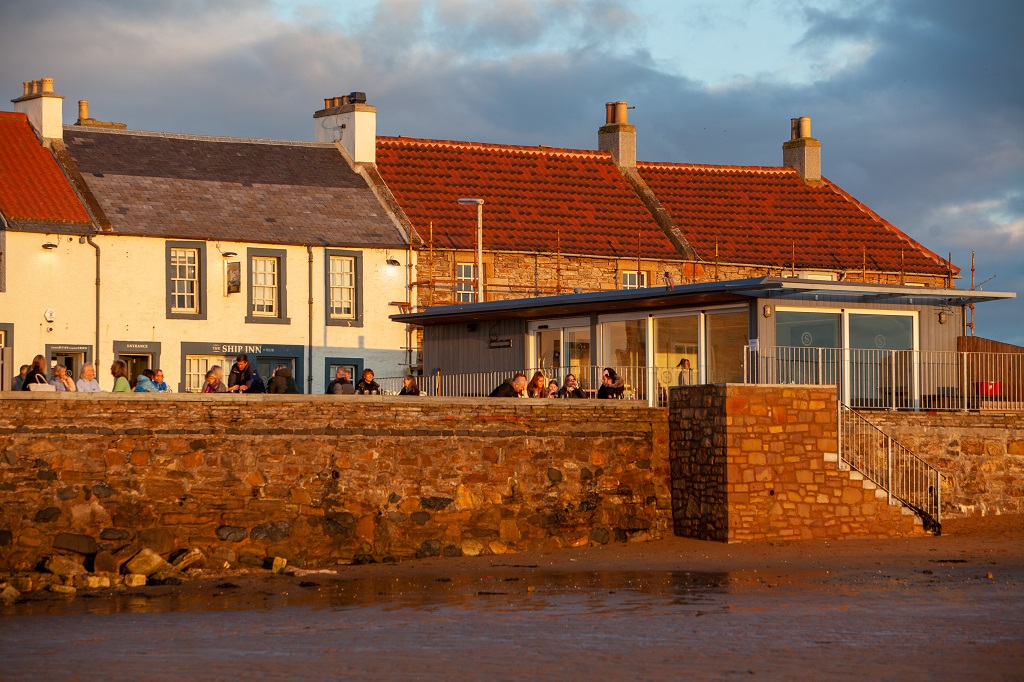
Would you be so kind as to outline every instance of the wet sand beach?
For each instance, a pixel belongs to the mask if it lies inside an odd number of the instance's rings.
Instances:
[[[669,675],[698,679],[1024,679],[1024,516],[996,516],[948,520],[940,537],[820,542],[721,544],[672,537],[653,542],[495,556],[431,559],[278,575],[265,571],[201,571],[183,585],[95,591],[67,600],[43,592],[0,610],[1,679],[353,679],[664,679]]]

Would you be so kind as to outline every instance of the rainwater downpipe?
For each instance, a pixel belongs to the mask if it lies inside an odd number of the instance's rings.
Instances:
[[[92,359],[97,375],[99,372],[98,368],[100,365],[100,327],[101,313],[100,309],[101,295],[101,251],[100,246],[93,241],[92,235],[87,235],[85,239],[88,244],[95,250],[95,270],[96,274],[95,281],[95,350],[93,360]]]
[[[313,307],[314,303],[313,294],[313,250],[311,245],[306,246],[308,258],[308,309],[307,313],[308,321],[307,382],[307,393],[312,393],[313,371]]]

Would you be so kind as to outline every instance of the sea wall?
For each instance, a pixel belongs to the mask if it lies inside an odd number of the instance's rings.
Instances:
[[[939,469],[943,473],[942,510],[944,515],[1024,513],[1024,413],[974,412],[935,412],[867,411],[862,415],[886,433]]]
[[[193,547],[226,561],[260,565],[276,555],[310,568],[358,560],[508,552],[658,537],[670,528],[666,412],[629,401],[549,401],[340,396],[249,396],[65,394],[3,394],[0,398],[0,567],[23,571],[61,548],[88,554],[142,542],[160,554]]]
[[[840,470],[838,465],[837,406],[834,386],[770,386],[721,384],[672,389],[670,404],[670,462],[674,532],[680,536],[731,542],[761,539],[829,539],[923,535],[921,520],[902,507],[888,505],[887,496],[855,472]]]

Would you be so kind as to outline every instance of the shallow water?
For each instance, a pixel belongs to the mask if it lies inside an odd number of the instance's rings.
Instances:
[[[483,577],[330,579],[281,580],[280,587],[252,593],[224,585],[211,592],[18,604],[16,615],[0,618],[1,679],[311,679],[334,678],[421,679],[666,679],[669,675],[700,678],[893,679],[1021,679],[1024,675],[1024,594],[1018,585],[878,579],[855,585],[822,575],[779,578],[753,574],[608,572],[590,573],[547,573],[523,570]]]

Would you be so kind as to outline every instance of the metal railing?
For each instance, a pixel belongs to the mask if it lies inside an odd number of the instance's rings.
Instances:
[[[896,500],[912,510],[922,518],[925,530],[938,535],[941,530],[941,472],[878,428],[852,408],[840,402],[838,407],[839,461],[857,471],[887,493],[891,500]]]
[[[744,382],[757,384],[788,383],[837,385],[839,398],[856,409],[970,410],[1024,411],[1024,354],[977,352],[855,349],[771,346],[746,346],[744,356]]]
[[[531,380],[537,371],[543,372],[545,385],[554,379],[561,387],[567,375],[571,373],[577,378],[578,385],[587,397],[594,398],[602,383],[602,372],[605,367],[611,367],[622,380],[622,399],[646,401],[651,406],[665,407],[668,403],[668,391],[672,386],[696,384],[696,371],[688,368],[609,365],[576,365],[518,369]],[[503,382],[512,378],[516,372],[510,371],[449,374],[438,372],[418,377],[420,389],[425,395],[455,397],[486,397]],[[400,377],[376,378],[384,393],[397,393],[402,384]]]

